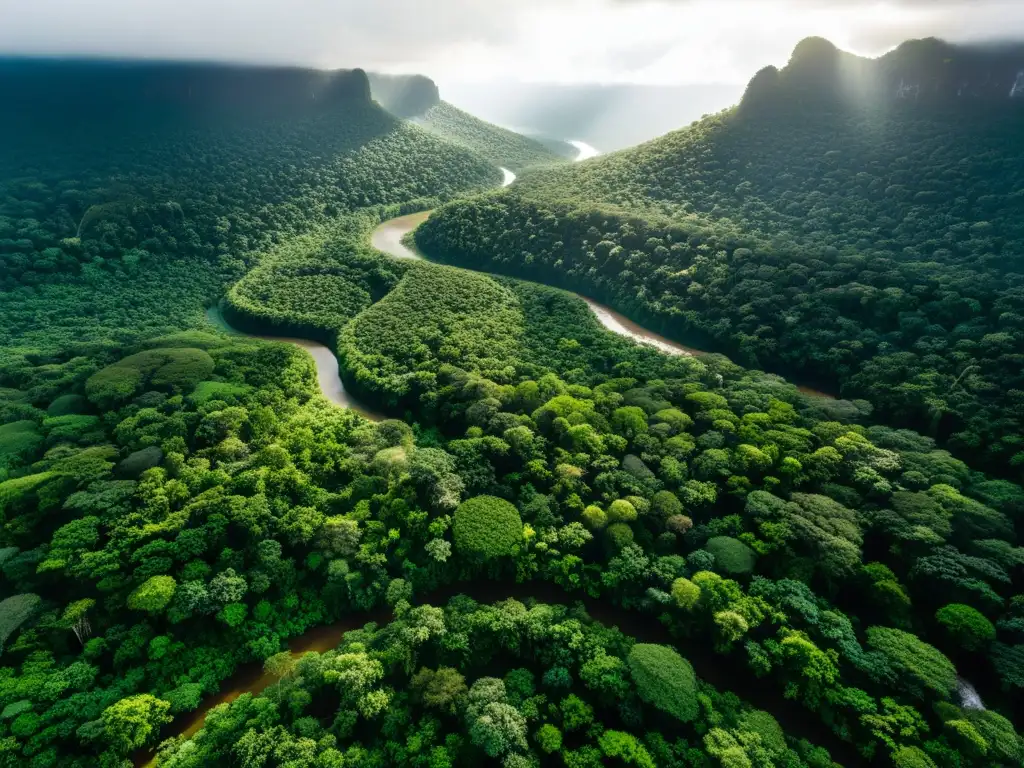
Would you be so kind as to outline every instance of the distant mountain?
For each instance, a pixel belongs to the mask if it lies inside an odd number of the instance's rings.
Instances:
[[[531,165],[548,164],[575,157],[575,151],[572,147],[555,149],[536,140],[487,122],[442,100],[438,87],[430,78],[422,75],[386,75],[372,72],[369,76],[373,98],[393,115],[410,120],[438,136],[475,152],[492,163],[516,171]]]
[[[225,281],[237,278],[246,265],[293,236],[320,230],[355,210],[416,202],[414,208],[499,184],[503,175],[481,156],[399,120],[370,99],[368,76],[360,70],[327,72],[303,69],[83,60],[0,60],[0,369],[5,368],[4,347],[51,348],[72,340],[86,340],[137,332],[143,324],[152,331],[187,321]]]
[[[865,58],[841,51],[828,41],[820,38],[807,38],[796,47],[788,64],[781,70],[771,66],[761,70],[750,83],[743,100],[744,106],[765,105],[777,101],[789,108],[793,98],[825,99],[854,104],[894,105],[898,104],[968,106],[1014,102],[1024,105],[1024,45],[955,45],[933,38],[905,42],[889,53],[876,59]]]
[[[438,86],[429,78],[423,75],[392,75],[377,73],[369,73],[369,81],[373,98],[392,114],[404,118],[420,116],[441,102]]]
[[[506,83],[498,85],[462,85],[446,88],[445,99],[484,119],[526,134],[566,140],[582,140],[605,152],[639,144],[735,104],[743,93],[743,87],[735,84],[660,86],[603,84],[569,85]]]
[[[370,86],[366,73],[360,69],[328,71],[293,67],[240,66],[201,63],[64,59],[0,58],[0,100],[11,112],[21,109],[40,110],[51,108],[67,111],[83,109],[102,113],[115,108],[128,110],[170,108],[179,114],[241,110],[260,112],[274,112],[327,107],[345,103],[369,104]]]

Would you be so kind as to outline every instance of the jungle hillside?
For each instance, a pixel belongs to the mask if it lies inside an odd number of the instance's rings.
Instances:
[[[454,108],[430,78],[290,67],[88,59],[0,58],[0,282],[0,768],[68,768],[549,768],[995,768],[1024,765],[1024,438],[1021,99],[1016,98],[1020,52],[915,40],[878,59],[861,59],[814,38],[799,44],[788,66],[758,71],[738,106],[636,148],[572,164],[556,149]]]

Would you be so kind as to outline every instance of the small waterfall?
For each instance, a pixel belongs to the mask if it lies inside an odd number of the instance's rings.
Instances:
[[[986,709],[980,696],[972,684],[963,678],[957,677],[957,694],[961,708],[965,709],[982,710]]]

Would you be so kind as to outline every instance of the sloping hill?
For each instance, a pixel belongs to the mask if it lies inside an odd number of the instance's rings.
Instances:
[[[540,142],[484,121],[446,102],[442,102],[429,110],[415,122],[436,135],[477,153],[496,164],[517,171],[532,165],[541,165],[564,162],[565,158],[547,147]]]
[[[377,73],[369,73],[368,77],[373,98],[394,115],[404,118],[412,118],[423,114],[431,108],[441,103],[439,88],[430,78],[422,75],[392,75]]]
[[[741,362],[808,379],[872,401],[881,419],[923,430],[989,466],[1020,475],[1024,464],[1024,209],[1024,94],[1014,83],[1024,61],[1020,50],[957,48],[933,40],[908,43],[882,59],[868,60],[841,53],[825,41],[809,40],[797,47],[789,67],[755,76],[741,106],[654,141],[589,163],[531,175],[506,194],[456,206],[433,217],[418,237],[421,247],[459,263],[551,281],[588,293],[676,338],[717,346]]]
[[[349,210],[426,198],[441,199],[500,183],[501,172],[477,155],[397,119],[371,101],[366,73],[203,65],[25,60],[0,61],[0,103],[6,106],[0,132],[0,347],[25,344],[34,348],[130,332],[160,331],[202,310],[202,301],[218,294],[225,280],[237,279],[257,253],[290,236],[321,225]]]
[[[437,85],[424,75],[385,75],[371,72],[369,76],[373,98],[395,116],[411,120],[437,136],[473,152],[499,167],[505,167],[517,172],[528,166],[550,164],[564,161],[567,157],[533,139],[484,121],[442,100]]]

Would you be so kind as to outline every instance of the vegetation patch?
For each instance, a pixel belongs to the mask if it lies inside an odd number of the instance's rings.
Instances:
[[[492,559],[512,555],[522,540],[523,527],[521,517],[515,506],[502,499],[491,496],[480,496],[468,500],[459,505],[455,512],[453,528],[456,548],[467,554],[480,556],[484,559]]]
[[[692,666],[673,649],[662,645],[636,644],[628,655],[629,670],[641,698],[649,704],[685,722],[693,721],[698,715],[697,685]]]

